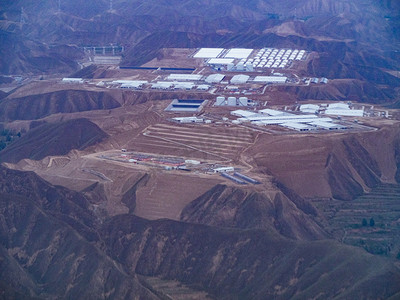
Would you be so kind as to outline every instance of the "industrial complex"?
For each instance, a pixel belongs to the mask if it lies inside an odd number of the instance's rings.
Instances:
[[[283,134],[322,134],[330,132],[340,132],[364,130],[374,130],[374,128],[361,124],[358,119],[375,115],[372,106],[353,105],[350,101],[318,103],[312,100],[307,103],[295,103],[284,100],[276,101],[270,93],[284,86],[303,86],[329,84],[328,78],[303,77],[297,70],[303,68],[313,52],[297,49],[264,48],[260,49],[232,48],[200,48],[187,50],[185,58],[186,65],[179,66],[173,65],[166,67],[162,60],[138,67],[113,67],[111,74],[117,75],[95,79],[71,78],[63,78],[60,83],[81,86],[89,86],[99,89],[123,89],[127,93],[131,92],[148,94],[153,93],[163,94],[166,101],[158,102],[156,112],[165,121],[146,127],[134,140],[133,147],[128,147],[121,153],[98,154],[98,157],[112,162],[123,163],[133,167],[147,167],[171,171],[185,171],[181,174],[202,174],[206,176],[220,176],[235,184],[259,184],[258,180],[242,173],[247,173],[247,168],[236,160],[239,154],[252,144],[260,133]],[[178,156],[187,152],[191,154]]]

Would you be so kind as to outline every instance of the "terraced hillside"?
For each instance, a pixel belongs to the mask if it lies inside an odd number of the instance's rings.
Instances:
[[[254,143],[256,137],[256,133],[246,129],[239,127],[221,128],[217,131],[209,126],[184,125],[164,124],[156,124],[146,128],[142,135],[135,140],[134,145],[136,150],[145,152],[150,150],[162,153],[177,153],[189,155],[205,159],[224,159],[229,160],[235,158],[245,149]]]
[[[203,178],[200,180],[195,176],[181,176],[172,174],[168,174],[160,172],[154,172],[150,177],[147,183],[136,191],[136,207],[134,211],[136,215],[150,220],[166,218],[175,220],[179,220],[182,209],[193,200],[207,191],[217,183],[219,182],[212,178],[207,179]],[[190,189],[186,189],[183,187],[190,187]]]
[[[374,188],[371,192],[360,197],[350,202],[336,201],[335,200],[329,201],[323,200],[314,202],[321,209],[327,220],[327,230],[331,232],[336,238],[347,244],[359,246],[374,254],[381,254],[389,256],[400,256],[400,185],[385,184]]]

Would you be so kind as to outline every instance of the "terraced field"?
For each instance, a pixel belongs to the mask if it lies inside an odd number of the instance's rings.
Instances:
[[[252,144],[256,137],[255,133],[244,128],[238,127],[224,127],[214,128],[208,125],[185,125],[163,124],[157,124],[148,127],[135,141],[135,150],[139,151],[161,153],[167,153],[185,155],[189,155],[195,157],[200,157],[204,159],[212,159],[216,160],[225,159],[233,159],[239,155],[244,149]]]
[[[153,172],[147,184],[143,187],[139,188],[136,194],[136,203],[135,214],[141,217],[153,220],[158,219],[167,218],[175,220],[179,220],[180,215],[183,208],[192,201],[210,189],[216,184],[220,182],[219,178],[215,179],[215,177],[205,178],[200,179],[196,176],[182,176],[178,174],[163,172]]]
[[[323,211],[328,223],[328,228],[335,237],[344,243],[362,247],[371,253],[397,257],[400,253],[400,185],[383,184],[377,187],[369,193],[349,202],[323,200],[314,203]]]

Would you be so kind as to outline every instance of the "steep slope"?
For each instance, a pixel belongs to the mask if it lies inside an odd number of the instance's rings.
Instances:
[[[399,124],[384,127],[374,132],[369,132],[349,134],[325,135],[304,135],[282,136],[273,139],[269,136],[262,136],[253,148],[248,149],[260,171],[274,176],[277,180],[303,197],[309,197],[334,198],[342,200],[351,200],[374,187],[381,182],[395,182],[395,175],[398,171],[396,161],[398,152],[397,147],[400,139],[399,130]]]
[[[246,229],[274,229],[279,233],[286,237],[298,239],[317,239],[326,238],[327,235],[320,226],[314,222],[311,215],[302,210],[301,203],[297,205],[279,191],[272,195],[221,185],[217,185],[201,196],[194,200],[182,210],[181,220],[186,222],[203,224],[221,227],[232,227]],[[316,210],[310,205],[308,211],[315,214]]]
[[[61,12],[55,3],[32,3],[28,1],[6,3],[0,11],[2,27],[6,36],[1,44],[3,53],[27,40],[34,44],[40,45],[41,52],[31,54],[27,51],[8,52],[6,61],[2,55],[0,65],[5,65],[5,72],[28,71],[40,72],[48,71],[52,63],[54,69],[59,70],[61,65],[68,65],[69,61],[76,60],[79,51],[72,46],[69,53],[44,45],[95,45],[120,44],[126,46],[125,64],[141,63],[155,56],[154,48],[172,47],[205,46],[262,47],[269,46],[298,47],[321,52],[323,58],[316,61],[309,70],[316,74],[319,72],[330,78],[335,74],[342,73],[341,78],[345,78],[350,74],[354,78],[367,77],[379,80],[379,75],[386,76],[379,72],[379,67],[394,69],[400,67],[397,57],[399,20],[398,5],[391,1],[360,0],[351,2],[342,0],[273,1],[208,1],[130,1],[122,0],[113,2],[113,10],[109,11],[109,1],[100,1],[93,5],[89,5],[83,0],[76,0],[61,4]],[[336,43],[336,47],[325,47],[326,52],[320,47],[321,43]],[[19,24],[21,7],[24,7],[24,24]],[[371,65],[375,68],[370,70],[364,68]]]
[[[344,79],[346,80],[332,80],[326,85],[291,86],[282,87],[278,87],[277,90],[287,92],[296,95],[298,100],[308,100],[306,99],[331,101],[331,100],[364,102],[369,103],[374,103],[393,102],[396,98],[396,92],[392,89],[387,89],[380,87],[376,84],[365,81],[352,79],[352,80]]]
[[[79,90],[72,90],[68,89],[49,93],[30,95],[17,98],[9,98],[3,99],[0,103],[0,122],[4,122],[16,120],[33,120],[42,118],[52,114],[61,113],[69,113],[94,110],[111,109],[120,107],[120,103],[113,98],[112,96],[105,92],[98,92]]]
[[[47,156],[54,155],[65,155],[73,149],[81,150],[100,142],[109,135],[104,132],[95,124],[86,119],[74,119],[58,123],[46,123],[35,128],[30,131],[17,140],[4,150],[0,152],[0,162],[7,162],[16,163],[22,159],[27,158],[36,160],[40,160]]]
[[[345,299],[352,298],[386,298],[399,296],[400,286],[400,271],[388,260],[372,256],[360,249],[344,246],[332,241],[311,241],[303,242],[286,239],[272,230],[220,228],[165,220],[149,221],[130,215],[118,215],[101,223],[92,212],[91,204],[79,193],[51,185],[30,172],[21,172],[0,167],[0,239],[1,289],[8,295],[31,298],[83,297],[87,299],[122,298],[156,299],[153,295],[138,283],[135,275],[158,276],[166,279],[177,280],[199,289],[205,290],[219,299],[263,299],[267,298],[286,299],[300,299],[317,297]]]
[[[362,250],[349,247],[330,241],[309,242],[305,243],[290,241],[268,231],[220,229],[206,226],[181,223],[163,220],[157,221],[146,221],[130,215],[122,215],[114,218],[104,224],[102,234],[114,258],[125,265],[130,272],[150,276],[158,276],[168,279],[174,279],[206,290],[220,299],[288,299],[335,298],[339,299],[362,298],[388,298],[395,295],[399,296],[400,272],[388,261],[369,255]]]
[[[25,74],[33,72],[38,73],[56,72],[63,73],[69,73],[77,69],[78,65],[75,60],[81,58],[82,54],[76,49],[70,46],[54,47],[50,48],[45,44],[39,41],[34,41],[28,38],[24,38],[18,33],[10,32],[0,29],[0,59],[0,73],[5,74]],[[13,52],[9,50],[13,48]]]
[[[92,231],[94,220],[86,210],[76,209],[75,201],[83,200],[78,194],[58,188],[52,187],[34,176],[2,169],[1,168],[1,180],[6,176],[11,180],[15,180],[16,186],[10,187],[0,183],[0,210],[2,214],[0,230],[0,263],[1,267],[0,276],[1,285],[0,290],[2,297],[44,299],[65,297],[66,298],[77,298],[94,299],[142,297],[148,299],[157,299],[151,293],[141,286],[135,277],[127,275],[119,266],[102,252],[98,246],[73,223],[71,227],[71,218],[73,213],[77,213],[76,217],[80,220],[82,218],[91,219],[87,224],[91,223]],[[18,186],[24,180],[21,176],[29,177],[28,183],[41,186],[41,188],[35,186],[30,190],[21,190]],[[57,202],[64,208],[54,207]],[[45,202],[37,197],[47,197]],[[30,192],[37,194],[29,196]]]

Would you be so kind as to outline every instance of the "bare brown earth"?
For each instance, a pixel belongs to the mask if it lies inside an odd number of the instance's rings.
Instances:
[[[384,127],[376,131],[354,134],[341,133],[322,135],[288,135],[276,137],[265,135],[260,137],[260,143],[250,150],[250,157],[258,167],[260,171],[274,176],[286,185],[305,197],[331,197],[349,200],[374,186],[381,180],[385,182],[395,182],[396,165],[394,141],[399,140],[398,125]]]
[[[71,152],[68,156],[68,164],[49,164],[49,159],[42,160],[38,169],[35,161],[22,161],[16,168],[34,170],[52,182],[64,185],[77,190],[82,190],[97,181],[93,174],[75,171],[88,164],[97,171],[111,178],[110,187],[105,189],[107,197],[113,205],[105,204],[105,210],[112,214],[128,209],[121,202],[122,197],[129,187],[122,188],[125,178],[110,176],[109,166],[113,163],[83,157],[86,153],[125,148],[131,151],[181,156],[187,159],[200,159],[212,160],[227,165],[231,164],[241,167],[252,176],[261,180],[266,179],[264,184],[271,185],[271,176],[303,197],[332,197],[340,199],[350,199],[370,189],[379,182],[395,182],[396,164],[393,145],[398,138],[398,125],[385,125],[377,131],[358,133],[339,133],[303,134],[287,132],[283,134],[264,133],[250,128],[230,125],[226,123],[206,125],[181,125],[167,120],[178,115],[163,112],[169,101],[185,94],[174,92],[141,92],[110,90],[106,93],[122,106],[109,110],[82,111],[51,115],[39,120],[52,123],[79,118],[88,118],[111,137],[89,148],[88,152]],[[178,218],[184,203],[188,203],[206,191],[205,187],[212,187],[211,182],[216,179],[203,179],[199,176],[199,182],[205,182],[198,191],[194,190],[192,194],[178,193],[176,197],[176,208],[170,209],[163,214],[152,216]],[[158,184],[160,180],[151,175],[143,195],[151,190],[152,185],[159,186],[155,196],[165,189],[165,184]],[[219,117],[228,115],[224,109],[207,106],[206,113]],[[29,128],[32,121],[26,120],[17,120],[9,124],[10,128]],[[178,182],[188,180],[188,186],[192,185],[192,175],[176,175]],[[138,178],[145,173],[158,174],[154,171],[139,168],[139,174],[133,177]],[[129,172],[121,172],[121,177],[130,178],[132,168],[123,168]],[[19,95],[27,97],[27,89],[18,91]],[[35,102],[48,101],[45,94]],[[55,102],[64,93],[52,95]],[[221,181],[231,185],[229,181],[218,179],[215,184]],[[32,115],[31,119],[40,118],[40,115]],[[118,170],[119,166],[115,165],[113,169]],[[149,217],[149,212],[142,215]],[[15,100],[10,94],[10,100]],[[35,89],[31,92],[36,94]]]
[[[29,191],[37,191],[21,179],[25,177],[16,171],[33,171],[51,184],[41,182],[41,191],[36,197],[49,200],[69,189],[68,195],[84,201],[83,220],[96,224],[74,224],[73,230],[84,236],[82,253],[93,251],[85,241],[95,241],[100,261],[111,260],[123,269],[121,286],[115,293],[128,294],[132,290],[153,296],[154,287],[143,290],[142,282],[126,282],[124,276],[137,274],[182,282],[218,298],[243,298],[264,299],[266,294],[276,298],[311,298],[322,294],[328,298],[339,293],[349,298],[367,295],[389,297],[398,293],[398,270],[392,261],[369,256],[360,249],[347,248],[337,242],[324,240],[332,237],[324,226],[325,215],[309,200],[350,200],[372,189],[382,182],[395,183],[399,176],[399,125],[397,121],[374,118],[358,118],[373,128],[338,132],[302,133],[275,128],[255,128],[223,121],[222,117],[232,118],[230,109],[213,107],[211,101],[200,116],[211,117],[213,124],[180,124],[170,121],[172,117],[193,114],[168,113],[164,110],[173,98],[198,98],[196,93],[144,91],[139,92],[116,89],[69,89],[40,94],[40,83],[31,83],[35,105],[42,109],[29,111],[29,118],[19,117],[7,123],[8,128],[15,130],[27,129],[18,142],[22,146],[36,140],[45,147],[47,137],[52,141],[52,134],[42,137],[34,132],[44,123],[51,128],[61,128],[64,123],[77,132],[82,121],[95,129],[91,135],[108,135],[85,148],[79,146],[65,128],[59,132],[65,143],[57,153],[46,152],[44,157],[31,157],[21,148],[7,148],[21,153],[19,162],[10,160],[1,151],[8,169],[4,174],[19,174],[12,184],[3,186],[4,200],[16,193],[22,197],[32,197]],[[121,156],[123,147],[128,151],[200,160],[204,165],[233,166],[261,183],[257,185],[238,185],[216,174],[208,174],[200,169],[189,172],[105,159],[102,155]],[[67,104],[77,95],[89,101],[91,93],[117,102],[117,108],[72,111],[53,104],[61,100]],[[10,257],[9,247],[4,255],[10,263],[5,270],[13,270],[26,265],[16,257],[26,250],[9,244],[16,254]],[[89,266],[93,272],[86,275],[100,288],[107,280],[95,280],[96,272],[110,269],[108,263]],[[17,90],[20,97],[8,96],[5,100],[11,108],[14,100],[30,98],[28,88]],[[56,202],[58,207],[73,215],[72,220],[62,215],[69,222],[77,222],[79,214]],[[24,286],[31,285],[32,295],[46,295],[36,284],[23,281]],[[370,289],[371,281],[386,282],[383,289]],[[47,264],[34,258],[36,253],[25,256],[47,270]],[[14,208],[8,200],[4,213],[11,215]],[[31,268],[21,273],[20,278],[29,277]],[[212,100],[215,96],[204,93],[200,97]],[[7,232],[7,238],[14,241],[17,237]],[[349,263],[357,272],[348,273]],[[47,243],[41,243],[38,249],[48,248]],[[309,281],[319,283],[309,289]],[[52,113],[52,107],[58,107],[59,113]],[[282,101],[291,102],[280,93]],[[64,256],[60,254],[60,267]],[[72,244],[82,244],[72,239]],[[84,284],[77,283],[76,290]],[[338,282],[331,278],[343,278]]]
[[[215,227],[165,220],[149,221],[127,214],[120,214],[104,221],[96,216],[96,207],[83,195],[58,186],[51,185],[31,172],[21,172],[0,167],[0,206],[2,213],[0,260],[1,292],[7,298],[34,298],[45,299],[66,296],[73,298],[84,296],[85,299],[116,298],[162,299],[163,288],[155,281],[149,280],[145,282],[137,274],[169,281],[182,282],[198,291],[197,295],[206,293],[219,299],[263,299],[267,296],[279,299],[297,298],[301,299],[322,296],[328,298],[338,295],[342,298],[397,298],[400,276],[399,270],[388,260],[368,254],[359,249],[342,245],[336,242],[327,240],[302,242],[284,238],[271,230],[239,229]],[[194,294],[186,289],[185,293]]]

